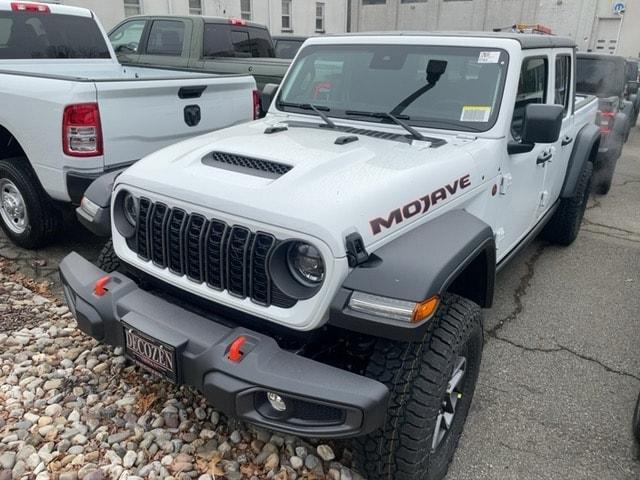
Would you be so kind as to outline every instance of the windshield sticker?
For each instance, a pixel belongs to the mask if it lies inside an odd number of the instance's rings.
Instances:
[[[489,120],[491,113],[491,106],[463,106],[461,117],[460,116],[460,121],[467,122],[486,122]]]
[[[500,56],[500,52],[494,51],[481,51],[478,58],[478,63],[482,64],[493,63],[498,63],[499,61]]]

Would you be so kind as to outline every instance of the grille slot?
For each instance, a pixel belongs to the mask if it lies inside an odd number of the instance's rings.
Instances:
[[[205,283],[210,288],[228,293],[239,298],[250,298],[254,303],[266,306],[274,305],[283,308],[292,308],[298,301],[286,295],[272,282],[268,265],[271,254],[278,244],[274,236],[264,232],[251,232],[248,228],[238,225],[229,226],[225,222],[215,219],[208,219],[198,214],[190,214],[179,208],[170,208],[161,202],[154,203],[141,197],[135,239],[129,247],[145,260],[151,260],[158,268],[167,268],[174,274],[184,276],[199,284]]]
[[[250,276],[252,284],[252,293],[251,298],[257,303],[266,305],[270,304],[271,291],[270,286],[271,283],[268,274],[268,257],[271,250],[275,243],[275,238],[268,234],[258,232],[255,237],[252,248]]]
[[[243,156],[221,152],[212,152],[203,158],[203,163],[207,165],[245,173],[249,173],[270,178],[277,178],[289,172],[293,167],[285,164]],[[254,172],[245,172],[249,170]]]
[[[178,209],[173,209],[169,217],[167,233],[167,244],[168,268],[174,273],[180,275],[184,274],[183,262],[184,240],[184,234],[187,216],[185,211]]]
[[[202,250],[207,221],[202,215],[191,215],[188,220],[186,231],[186,252],[185,259],[187,276],[192,280],[201,283],[204,279],[204,271]]]
[[[139,207],[136,232],[136,249],[139,256],[145,260],[149,260],[150,256],[148,239],[149,235],[149,222],[150,218],[151,202],[145,198],[141,198],[139,201]]]

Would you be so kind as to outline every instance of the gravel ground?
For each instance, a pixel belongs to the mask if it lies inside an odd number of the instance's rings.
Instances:
[[[129,364],[120,350],[101,345],[76,329],[71,313],[49,293],[46,284],[36,284],[7,267],[7,261],[0,261],[0,366],[0,480],[19,479],[53,480],[150,479],[264,479],[293,480],[297,478],[343,480],[363,478],[343,465],[349,463],[349,450],[323,444],[312,445],[294,437],[276,435],[226,418],[205,403],[201,395],[189,388],[173,386]]]

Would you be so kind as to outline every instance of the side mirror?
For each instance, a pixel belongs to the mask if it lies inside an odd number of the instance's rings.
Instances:
[[[564,110],[564,106],[558,105],[536,104],[530,104],[526,106],[522,125],[521,142],[510,142],[508,145],[508,154],[521,153],[525,153],[531,151],[537,143],[553,143],[557,141],[560,135]]]
[[[631,81],[628,85],[628,90],[629,94],[637,94],[639,90],[640,82],[635,81]]]
[[[269,83],[271,84],[266,84],[263,88],[260,101],[262,113],[266,114],[270,107],[274,99],[278,89],[279,85]]]

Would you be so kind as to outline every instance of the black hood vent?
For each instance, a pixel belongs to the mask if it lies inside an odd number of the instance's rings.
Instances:
[[[214,167],[246,174],[273,179],[278,178],[290,171],[293,167],[285,164],[238,155],[221,152],[211,152],[202,159],[203,164]]]

